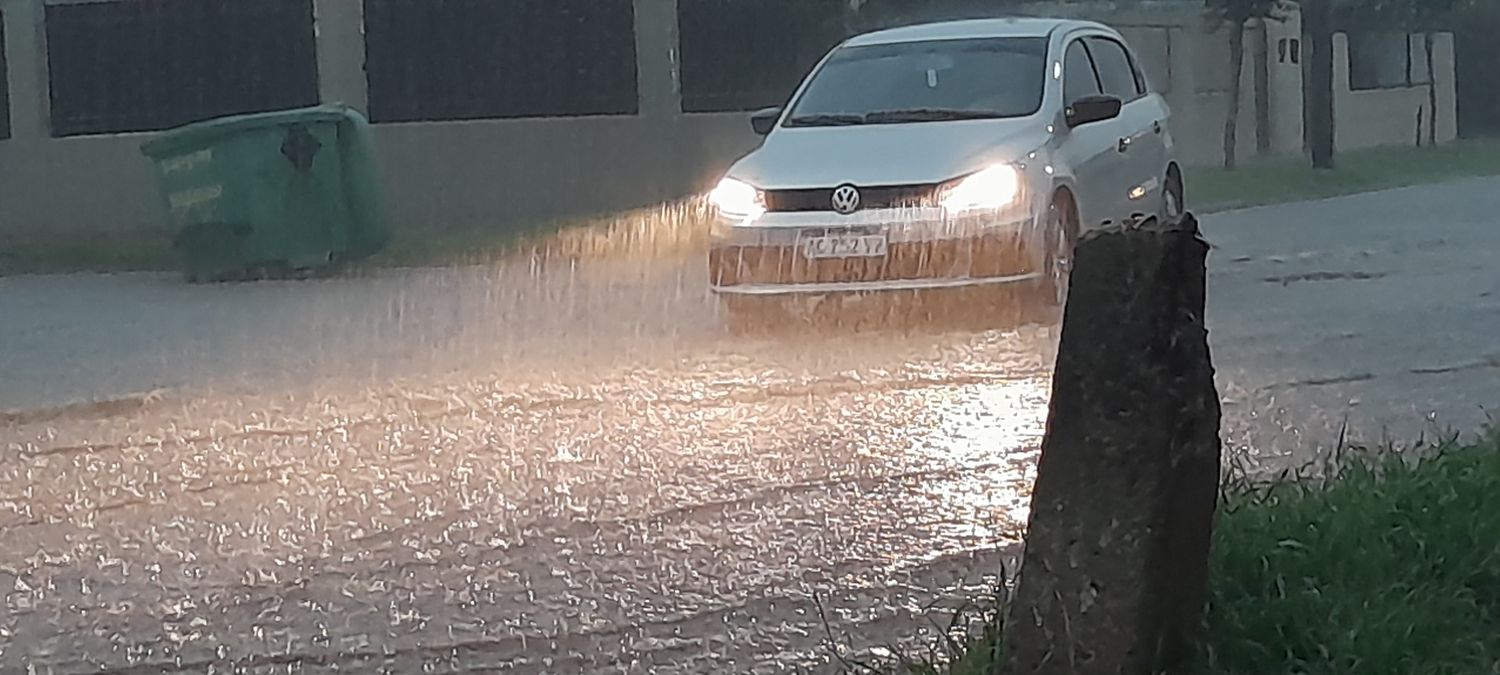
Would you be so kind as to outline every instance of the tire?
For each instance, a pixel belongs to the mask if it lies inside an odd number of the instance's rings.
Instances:
[[[1073,264],[1073,253],[1080,231],[1080,221],[1076,204],[1071,194],[1064,190],[1056,194],[1050,207],[1045,235],[1046,253],[1041,284],[1043,291],[1041,299],[1055,308],[1065,305]]]
[[[1162,214],[1164,219],[1173,224],[1179,222],[1184,216],[1186,212],[1185,189],[1183,178],[1180,171],[1176,165],[1170,165],[1167,170],[1164,181]]]

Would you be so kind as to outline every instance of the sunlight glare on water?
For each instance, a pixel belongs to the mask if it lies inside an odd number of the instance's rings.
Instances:
[[[960,331],[907,325],[866,330],[838,326],[744,337],[728,333],[704,275],[701,204],[664,207],[529,242],[505,258],[449,268],[385,272],[366,277],[169,290],[187,304],[241,302],[257,308],[228,335],[204,335],[174,363],[179,384],[124,414],[94,415],[83,409],[5,428],[0,459],[0,550],[16,552],[0,570],[7,610],[0,622],[0,671],[35,663],[70,672],[163,667],[245,672],[384,668],[394,672],[449,672],[457,668],[505,668],[520,672],[720,672],[829,664],[831,625],[845,651],[934,639],[920,630],[949,600],[986,594],[1023,527],[1050,383],[1056,329],[1036,324]],[[176,322],[175,306],[141,308],[141,321]]]

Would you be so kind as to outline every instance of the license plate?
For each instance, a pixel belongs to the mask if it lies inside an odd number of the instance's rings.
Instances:
[[[802,255],[810,259],[873,257],[884,257],[887,253],[887,238],[882,235],[831,235],[805,238],[801,242]]]

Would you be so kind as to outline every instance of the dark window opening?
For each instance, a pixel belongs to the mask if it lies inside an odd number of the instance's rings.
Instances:
[[[1300,39],[1294,38],[1281,38],[1278,42],[1278,47],[1279,63],[1300,64]]]
[[[365,0],[366,62],[370,115],[376,122],[400,122],[518,118],[556,116],[630,115],[639,111],[633,0]]]
[[[689,113],[743,111],[785,104],[812,67],[834,46],[847,37],[844,20],[848,0],[678,0],[678,24],[682,110]]]
[[[1406,33],[1392,32],[1365,32],[1347,34],[1350,88],[1354,90],[1388,89],[1409,87],[1413,85],[1411,52],[1412,48],[1410,37]]]
[[[53,136],[154,131],[221,116],[315,105],[319,100],[312,0],[135,0],[122,2],[46,5],[45,16]]]

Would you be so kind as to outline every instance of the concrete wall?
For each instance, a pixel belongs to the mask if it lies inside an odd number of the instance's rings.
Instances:
[[[395,221],[399,226],[422,228],[464,228],[505,226],[510,223],[544,221],[649,205],[700,189],[732,158],[752,146],[754,136],[742,115],[681,115],[675,60],[676,0],[637,0],[636,17],[640,114],[633,116],[391,124],[376,126],[375,137]],[[357,13],[360,0],[319,0],[323,4],[349,4]]]
[[[374,138],[393,223],[406,230],[513,226],[644,206],[702,190],[734,159],[756,145],[745,114],[681,114],[676,55],[676,0],[635,0],[640,112],[634,116],[377,125]],[[137,149],[149,135],[139,134],[53,139],[49,131],[42,3],[67,0],[0,0],[5,16],[14,138],[0,142],[0,246],[6,237],[136,236],[161,232],[163,220],[150,166]],[[1228,108],[1228,39],[1207,30],[1198,7],[1146,2],[1119,9],[1109,6],[1052,5],[1030,12],[1081,15],[1116,25],[1141,53],[1144,71],[1173,107],[1176,133],[1185,162],[1212,165],[1221,162],[1223,120]],[[1425,89],[1348,93],[1348,56],[1340,49],[1339,142],[1344,149],[1415,141],[1415,110],[1426,103]],[[362,0],[315,0],[322,98],[364,106]],[[1247,28],[1247,41],[1266,40],[1269,45],[1272,154],[1294,154],[1302,150],[1301,69],[1276,62],[1276,40],[1301,33],[1296,16],[1265,29]],[[1242,85],[1239,155],[1254,157],[1256,142],[1253,59],[1247,57]],[[1442,96],[1441,139],[1451,139],[1455,131],[1451,37],[1437,43]]]
[[[1427,142],[1426,126],[1433,118],[1427,84],[1387,89],[1355,90],[1350,87],[1349,36],[1338,33],[1335,37],[1335,70],[1334,74],[1336,130],[1336,143],[1339,149],[1347,150],[1394,145],[1414,145]],[[1454,45],[1452,34],[1438,34],[1432,46],[1438,96],[1437,140],[1441,143],[1457,139],[1457,102],[1454,73]],[[1411,40],[1412,62],[1418,73],[1425,73],[1426,54],[1420,40]]]
[[[398,228],[425,229],[491,227],[568,218],[656,203],[695,191],[755,141],[742,115],[679,115],[675,54],[675,0],[637,0],[636,24],[641,112],[636,116],[482,121],[377,125],[374,134],[391,217]],[[36,238],[162,232],[163,218],[150,165],[137,149],[150,133],[51,139],[46,106],[47,78],[42,26],[42,0],[4,0],[13,107],[13,140],[0,141],[0,236]],[[363,107],[365,100],[361,0],[315,0],[322,98]]]

